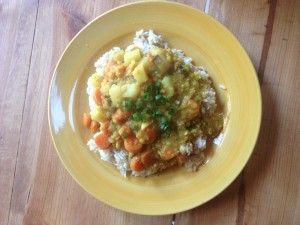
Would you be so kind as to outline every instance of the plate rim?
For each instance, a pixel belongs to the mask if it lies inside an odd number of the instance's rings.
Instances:
[[[48,125],[52,142],[59,158],[62,163],[64,167],[75,181],[81,187],[91,196],[97,200],[102,202],[109,206],[126,212],[135,214],[140,215],[148,215],[157,216],[168,215],[182,212],[187,211],[194,208],[202,205],[216,197],[232,184],[245,167],[251,157],[258,139],[261,127],[262,115],[262,98],[260,85],[258,76],[253,64],[248,54],[243,46],[233,33],[224,25],[220,22],[211,16],[207,14],[201,10],[185,4],[181,3],[163,0],[143,0],[141,1],[133,2],[121,5],[117,7],[111,9],[97,16],[89,22],[82,28],[78,32],[68,43],[61,54],[54,68],[49,86],[48,92],[47,103],[47,113]],[[157,211],[153,212],[154,211],[136,210],[132,210],[128,207],[129,208],[120,207],[97,197],[84,186],[77,178],[66,164],[63,158],[58,149],[53,133],[51,122],[51,113],[50,104],[51,92],[53,85],[55,79],[57,75],[57,69],[70,46],[79,35],[89,26],[96,21],[108,14],[122,8],[134,5],[146,4],[148,3],[160,3],[168,5],[176,5],[201,14],[207,18],[211,20],[219,26],[222,27],[233,40],[235,44],[243,53],[248,64],[255,81],[256,88],[255,89],[258,95],[257,104],[258,117],[257,123],[255,127],[255,134],[253,131],[253,138],[250,149],[241,167],[236,170],[218,190],[213,193],[208,197],[197,203],[186,206],[176,210],[165,210],[161,213]]]

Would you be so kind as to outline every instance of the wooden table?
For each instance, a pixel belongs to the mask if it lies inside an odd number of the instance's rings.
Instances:
[[[249,54],[257,71],[261,84],[263,100],[263,115],[260,135],[254,152],[246,167],[237,179],[221,194],[209,202],[195,209],[174,215],[152,217],[129,214],[110,207],[98,201],[85,192],[71,177],[63,167],[55,151],[50,138],[47,120],[47,98],[49,82],[56,62],[69,41],[87,22],[104,12],[117,6],[132,1],[88,0],[0,0],[0,129],[0,225],[24,224],[31,225],[134,224],[138,225],[194,224],[206,225],[257,224],[266,225],[270,224],[299,225],[300,219],[300,93],[300,0],[205,0],[194,0],[178,1],[191,5],[204,11],[228,27],[238,38]]]

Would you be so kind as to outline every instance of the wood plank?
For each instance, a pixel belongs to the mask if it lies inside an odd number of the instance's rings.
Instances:
[[[267,19],[270,12],[269,10],[271,5],[267,1],[255,0],[256,1],[248,0],[241,0],[243,1],[235,0],[231,1],[229,0],[225,1],[217,0],[215,1],[210,1],[210,6],[208,14],[212,16],[226,26],[237,38],[245,49],[249,55],[257,71],[258,70],[260,62],[266,30]]]
[[[246,0],[240,1],[211,1],[207,0],[205,6],[205,11],[212,16],[225,25],[230,31],[234,33],[246,50],[251,58],[255,68],[259,68],[261,53],[263,48],[264,38],[269,10],[269,5],[265,2],[257,0],[257,1]],[[179,224],[221,224],[242,224],[242,220],[244,211],[244,197],[245,188],[243,174],[241,174],[226,190],[214,199],[204,205],[190,211],[176,215],[176,222]]]
[[[1,92],[0,99],[0,124],[1,128],[0,133],[0,201],[1,208],[0,213],[0,224],[7,225],[11,209],[11,201],[12,195],[18,191],[15,187],[19,186],[15,181],[15,170],[20,150],[20,141],[21,127],[23,116],[24,102],[27,89],[27,82],[31,59],[31,52],[34,35],[37,7],[37,0],[29,0],[26,2],[20,2],[16,0],[10,1],[0,1],[0,47],[1,51],[0,58],[0,88]]]
[[[49,136],[46,111],[46,103],[49,80],[55,64],[67,43],[77,32],[84,25],[95,16],[118,5],[132,1],[112,1],[106,0],[86,1],[40,0],[39,7],[37,5],[38,0],[27,0],[20,3],[0,0],[0,48],[5,54],[0,54],[0,91],[0,126],[5,129],[0,129],[0,224],[21,224],[25,212],[24,224],[170,224],[171,216],[159,217],[145,217],[125,213],[102,204],[83,191],[64,169],[54,150]],[[262,78],[262,88],[264,111],[261,133],[254,153],[244,172],[225,192],[206,204],[193,210],[177,215],[176,224],[300,224],[299,176],[300,168],[299,164],[300,156],[297,152],[297,146],[300,146],[300,121],[297,116],[300,112],[300,102],[295,96],[300,87],[300,80],[297,76],[297,70],[300,66],[299,57],[300,20],[299,16],[300,6],[298,0],[281,1],[269,4],[265,1],[227,1],[209,0],[205,1],[180,0],[183,2],[203,9],[226,25],[230,30],[234,32],[247,50]],[[36,34],[34,38],[34,27],[37,8],[39,9]],[[31,58],[31,45],[34,39],[34,47]]]
[[[86,22],[81,20],[80,15],[73,13],[76,8],[80,8],[82,12],[88,15],[92,14],[92,9],[87,9],[82,5],[74,2],[71,4],[65,1],[56,2],[56,11],[49,6],[49,1],[45,1],[40,3],[38,16],[39,22],[34,45],[31,70],[30,69],[28,84],[28,90],[25,103],[23,121],[21,129],[20,151],[16,167],[14,188],[15,192],[12,196],[11,205],[11,212],[9,224],[21,224],[25,212],[25,208],[30,194],[36,167],[36,160],[39,147],[46,107],[48,87],[54,66],[61,52],[68,42]],[[53,19],[58,28],[60,23],[64,23],[64,36],[56,35],[61,31],[51,29],[54,24],[48,23],[50,21],[43,19],[49,17]],[[55,13],[60,15],[61,21],[56,20]],[[55,46],[52,47],[53,41]]]
[[[300,156],[299,152],[300,140],[300,101],[298,95],[300,87],[299,71],[300,67],[300,2],[296,0],[282,1],[277,2],[272,35],[263,78],[261,84],[264,109],[261,132],[255,151],[245,170],[245,211],[243,220],[245,224],[295,224],[300,224],[300,207],[299,190],[300,180],[299,176],[300,170]]]
[[[21,156],[25,163],[19,165],[19,176],[22,175],[21,169],[28,161],[29,155],[38,155],[36,160],[30,162],[37,163],[36,174],[33,181],[33,185],[26,208],[23,224],[100,224],[169,224],[172,216],[158,217],[149,217],[139,216],[119,211],[101,203],[93,198],[82,189],[71,177],[63,167],[55,152],[49,135],[46,110],[46,103],[49,80],[54,66],[67,43],[77,32],[82,26],[92,19],[93,15],[116,6],[118,4],[111,1],[105,1],[85,2],[84,4],[80,1],[52,1],[42,0],[40,3],[36,31],[36,38],[34,44],[32,66],[33,70],[30,73],[28,98],[31,101],[26,101],[25,106],[23,145],[28,151]],[[19,198],[16,196],[15,201],[15,205],[24,204],[19,202]],[[47,60],[39,56],[47,54]],[[32,133],[26,134],[25,130],[32,130]],[[53,37],[53,42],[49,42],[49,37]],[[50,23],[51,29],[48,28]],[[35,95],[39,92],[39,96]],[[17,222],[10,224],[17,224]]]

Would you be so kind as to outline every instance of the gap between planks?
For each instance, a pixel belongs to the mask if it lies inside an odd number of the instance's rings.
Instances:
[[[266,29],[264,37],[263,45],[261,55],[260,62],[258,70],[258,74],[257,74],[260,84],[260,86],[263,82],[264,73],[269,51],[271,41],[274,22],[277,3],[277,0],[269,0],[268,5],[269,3],[269,11],[267,19]],[[243,225],[244,223],[245,198],[245,192],[244,175],[244,171],[242,171],[241,176],[241,181],[238,194],[238,210],[236,222],[236,225]]]
[[[260,84],[262,84],[264,75],[265,69],[266,64],[270,46],[271,42],[273,27],[275,16],[276,8],[277,4],[277,0],[269,0],[269,12],[267,20],[265,36],[264,37],[263,47],[261,55],[261,58],[258,70],[258,77]]]

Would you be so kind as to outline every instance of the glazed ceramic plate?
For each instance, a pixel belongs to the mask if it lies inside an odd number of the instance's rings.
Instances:
[[[101,201],[109,205],[125,211],[139,214],[154,215],[170,214],[190,209],[200,205],[213,198],[227,187],[240,173],[250,156],[255,144],[259,130],[261,117],[261,98],[259,85],[254,68],[245,51],[236,39],[226,28],[209,16],[190,7],[175,3],[150,1],[126,5],[107,12],[94,20],[81,30],[68,46],[58,63],[54,73],[50,89],[49,100],[49,123],[52,136],[57,152],[65,167],[76,181],[89,193]],[[183,169],[170,170],[158,176],[153,176],[145,178],[122,177],[114,167],[107,163],[99,160],[94,153],[90,152],[86,144],[90,134],[81,126],[81,116],[84,111],[88,111],[88,97],[86,93],[86,84],[87,78],[93,71],[93,63],[97,57],[114,46],[124,47],[129,44],[137,30],[150,28],[163,35],[172,47],[184,50],[186,54],[192,57],[196,65],[203,65],[207,69],[215,84],[227,118],[227,122],[224,131],[224,139],[219,146],[212,147],[209,160],[198,172],[192,173],[187,172]],[[227,90],[219,89],[220,85],[224,85]]]

